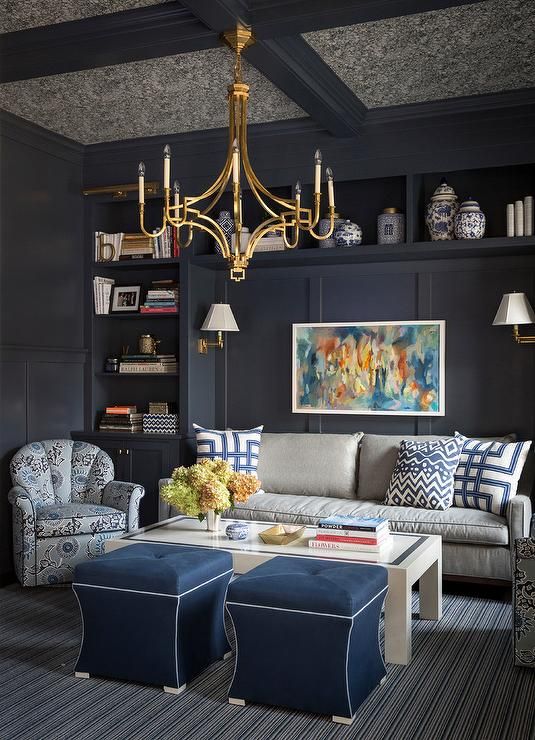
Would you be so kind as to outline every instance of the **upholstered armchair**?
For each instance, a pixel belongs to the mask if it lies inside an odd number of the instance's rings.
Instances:
[[[535,669],[535,537],[530,537],[516,539],[514,547],[513,586],[513,600],[514,622],[513,628],[514,656],[515,664],[519,666],[528,666]]]
[[[11,474],[13,486],[8,496],[13,508],[13,541],[15,572],[22,586],[48,585],[72,581],[74,569],[78,562],[97,557],[104,552],[104,541],[139,527],[139,503],[145,492],[143,486],[113,480],[114,468],[111,459],[104,451],[89,443],[69,440],[47,440],[26,445],[16,453],[11,462]]]

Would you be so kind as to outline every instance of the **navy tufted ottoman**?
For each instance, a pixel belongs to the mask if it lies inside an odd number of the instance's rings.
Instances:
[[[130,681],[163,686],[166,692],[180,693],[193,678],[211,663],[226,656],[230,649],[224,627],[224,605],[226,592],[233,572],[231,554],[221,551],[189,547],[152,544],[135,544],[112,551],[95,560],[80,564],[76,567],[73,587],[81,609],[83,631],[81,649],[75,669],[76,677],[88,677],[92,674]]]
[[[386,673],[378,642],[379,617],[387,591],[387,570],[381,566],[364,565],[294,557],[276,557],[243,575],[232,583],[228,592],[227,608],[232,620],[236,636],[236,668],[229,691],[229,703],[243,705],[249,701],[332,715],[333,721],[350,724],[358,707],[376,686],[382,682]]]

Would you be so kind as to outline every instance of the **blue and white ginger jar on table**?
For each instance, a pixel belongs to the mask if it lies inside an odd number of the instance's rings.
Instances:
[[[243,522],[234,522],[229,524],[226,528],[225,532],[229,540],[245,540],[248,536],[249,528],[247,524]]]
[[[450,240],[454,238],[454,220],[458,210],[458,201],[457,196],[453,188],[447,184],[446,178],[442,178],[440,185],[436,189],[427,207],[426,216],[426,224],[428,228],[431,240]]]
[[[479,203],[470,198],[461,204],[459,211],[455,217],[455,235],[457,239],[480,239],[484,236],[486,223],[486,219],[485,215],[480,209]]]
[[[362,236],[363,236],[361,227],[349,220],[346,220],[339,225],[334,235],[337,247],[351,247],[360,245],[362,241]]]

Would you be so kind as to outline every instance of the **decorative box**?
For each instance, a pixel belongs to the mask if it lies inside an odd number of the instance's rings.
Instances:
[[[249,528],[247,524],[243,522],[233,522],[226,527],[225,532],[228,539],[233,540],[245,540],[247,537],[249,532]]]
[[[279,524],[260,532],[259,535],[263,542],[267,544],[280,545],[288,545],[300,539],[305,533],[306,527],[295,525],[285,525]]]
[[[153,414],[149,413],[143,415],[143,433],[176,434],[178,431],[178,414]]]
[[[149,402],[149,414],[163,414],[165,415],[174,413],[176,409],[176,404],[173,402],[162,401],[160,402]]]

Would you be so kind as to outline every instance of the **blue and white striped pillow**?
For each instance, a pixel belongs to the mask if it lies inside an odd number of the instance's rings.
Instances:
[[[532,442],[507,443],[467,438],[457,432],[456,436],[463,444],[458,468],[455,475],[454,492],[454,505],[458,507],[473,508],[505,516],[509,501],[516,493],[519,480]]]
[[[207,429],[193,423],[197,441],[197,461],[204,459],[222,459],[227,461],[235,472],[246,473],[257,476],[257,470],[261,437],[263,426],[247,430],[227,430],[223,431]]]
[[[385,505],[404,506],[437,510],[446,510],[453,504],[454,477],[459,461],[462,445],[456,438],[451,437],[444,439],[420,442],[411,440],[402,440],[397,460],[384,501]]]

